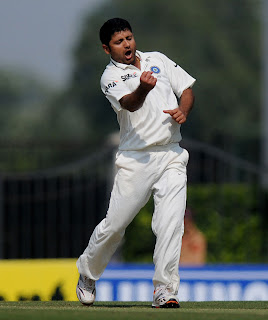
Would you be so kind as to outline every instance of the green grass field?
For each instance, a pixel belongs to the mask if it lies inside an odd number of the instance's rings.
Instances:
[[[8,302],[0,301],[0,319],[5,319],[9,320],[18,319],[48,319],[52,320],[57,319],[65,319],[63,320],[75,319],[114,320],[128,319],[129,320],[146,320],[151,319],[155,320],[162,319],[172,320],[172,319],[195,320],[219,320],[264,319],[268,319],[268,301],[248,302],[181,302],[181,309],[151,309],[151,302],[96,302],[94,306],[88,307],[82,305],[78,302],[25,302]]]

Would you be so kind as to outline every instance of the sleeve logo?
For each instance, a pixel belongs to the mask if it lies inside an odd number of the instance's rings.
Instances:
[[[108,84],[105,88],[105,92],[106,94],[109,90],[109,89],[114,87],[118,84],[117,83],[115,83],[119,81],[115,81],[113,82]]]

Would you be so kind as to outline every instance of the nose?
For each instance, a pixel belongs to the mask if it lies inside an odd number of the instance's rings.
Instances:
[[[129,48],[130,46],[130,44],[128,40],[125,40],[124,43],[124,47]]]

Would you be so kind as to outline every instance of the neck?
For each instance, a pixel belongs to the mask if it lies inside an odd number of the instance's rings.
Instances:
[[[135,59],[133,65],[139,69],[141,69],[140,60],[140,59],[136,54]]]

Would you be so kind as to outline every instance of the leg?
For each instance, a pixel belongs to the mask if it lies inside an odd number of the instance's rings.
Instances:
[[[154,190],[155,210],[152,221],[152,229],[156,236],[156,242],[154,254],[155,272],[153,280],[154,286],[173,284],[171,292],[177,295],[179,283],[179,276],[178,271],[182,237],[184,229],[184,216],[186,204],[186,184],[187,180],[186,173],[186,165],[188,158],[188,152],[185,150],[178,158],[178,163],[172,161],[172,165],[168,166],[159,180],[154,186]],[[179,161],[181,157],[184,161]]]
[[[95,229],[84,252],[79,258],[77,262],[78,271],[82,275],[94,280],[98,280],[103,272],[124,235],[126,228],[136,215],[149,199],[151,192],[151,186],[152,184],[149,172],[149,163],[145,161],[146,157],[144,152],[139,152],[138,155],[128,153],[131,158],[122,155],[117,159],[116,163],[119,169],[116,175],[110,201],[110,203],[107,215]]]

